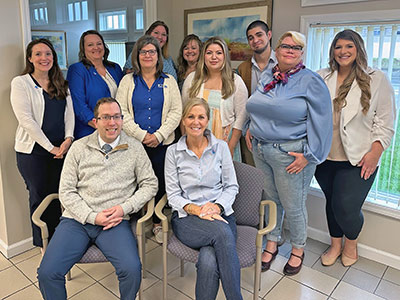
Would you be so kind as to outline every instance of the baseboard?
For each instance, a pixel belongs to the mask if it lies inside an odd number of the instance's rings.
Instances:
[[[32,243],[32,237],[29,238],[24,240],[13,244],[11,245],[7,245],[4,241],[0,239],[0,251],[6,258],[10,258],[33,248],[34,248],[33,244]]]
[[[374,248],[361,243],[358,243],[358,252],[360,256],[367,258],[372,260],[392,267],[400,270],[400,256]],[[308,237],[321,242],[325,243],[330,244],[330,237],[328,233],[324,231],[310,227],[308,227]]]

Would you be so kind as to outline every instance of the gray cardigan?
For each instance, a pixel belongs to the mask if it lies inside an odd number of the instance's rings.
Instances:
[[[96,131],[92,134],[82,138],[73,143],[66,157],[61,176],[59,192],[60,200],[65,209],[63,216],[74,219],[83,224],[87,223],[94,224],[98,212],[116,205],[120,205],[124,212],[124,219],[128,219],[128,214],[137,212],[157,193],[158,183],[153,171],[151,163],[141,143],[122,132],[119,144],[110,152],[106,154],[101,150],[98,140],[98,132]]]

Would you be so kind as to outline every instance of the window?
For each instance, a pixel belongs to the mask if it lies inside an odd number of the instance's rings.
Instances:
[[[98,12],[98,27],[101,32],[108,31],[122,31],[120,30],[126,31],[127,27],[126,26],[126,10],[120,10],[118,11]]]
[[[136,31],[140,31],[144,29],[144,25],[143,12],[143,8],[142,8],[134,10],[136,11],[136,22],[135,29]]]
[[[71,2],[67,4],[68,17],[68,21],[71,22],[84,20],[88,20],[88,1],[77,1],[75,2]]]
[[[126,60],[125,41],[105,41],[110,51],[110,53],[107,60],[117,63],[121,66],[124,66]]]
[[[374,183],[367,200],[374,204],[397,210],[400,210],[400,128],[399,120],[400,94],[400,18],[395,19],[374,21],[358,20],[355,22],[339,22],[333,23],[310,22],[308,25],[308,46],[306,58],[306,65],[313,70],[317,70],[328,66],[330,44],[337,32],[348,28],[356,31],[363,37],[368,56],[368,65],[381,70],[385,72],[391,82],[395,92],[396,106],[395,134],[393,138],[391,146],[383,153],[380,166]],[[313,180],[312,187],[318,187],[317,182]]]
[[[30,7],[31,21],[33,26],[40,25],[44,25],[48,24],[48,14],[46,1],[42,3],[36,3],[31,5]]]

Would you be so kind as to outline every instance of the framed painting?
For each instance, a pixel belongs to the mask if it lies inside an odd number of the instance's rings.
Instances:
[[[43,31],[32,30],[31,35],[32,40],[43,38],[48,39],[53,45],[57,54],[58,62],[59,65],[62,70],[67,70],[68,63],[67,60],[67,54],[66,35],[65,31],[47,31],[43,30]]]
[[[246,3],[220,6],[186,10],[184,11],[185,23],[185,36],[188,34],[196,34],[203,42],[213,36],[218,36],[224,39],[227,43],[230,52],[231,60],[240,62],[245,60],[253,54],[247,42],[246,31],[247,26],[253,21],[258,20],[264,20],[271,29],[272,21],[272,6],[273,0],[265,0]]]
[[[370,1],[368,0],[301,0],[301,5],[302,7],[313,6],[323,5],[336,4],[344,4],[354,2],[359,2]]]

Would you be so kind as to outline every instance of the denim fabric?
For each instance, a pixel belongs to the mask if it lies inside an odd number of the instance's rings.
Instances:
[[[141,265],[137,248],[137,244],[132,232],[129,221],[125,220],[115,227],[104,231],[102,226],[98,226],[89,224],[83,225],[73,219],[62,217],[59,225],[45,253],[38,271],[39,286],[44,299],[49,300],[55,299],[60,300],[67,299],[65,284],[65,276],[75,263],[79,261],[91,243],[95,243],[115,268],[118,277],[121,299],[128,300],[134,300],[141,284]]]
[[[294,157],[289,155],[287,152],[292,152],[303,153],[307,143],[306,139],[300,139],[283,143],[261,142],[254,138],[252,142],[253,150],[253,157],[257,168],[261,169],[265,175],[265,186],[264,191],[268,200],[273,200],[277,206],[277,224],[275,229],[265,239],[277,242],[281,239],[282,225],[285,213],[289,227],[290,235],[289,235],[292,246],[296,248],[304,248],[307,237],[307,225],[308,217],[305,203],[307,198],[308,188],[315,171],[316,164],[309,162],[305,168],[298,174],[290,174],[286,171],[286,167],[294,161]],[[264,240],[264,247],[267,241]]]
[[[240,265],[236,250],[236,224],[234,215],[227,216],[223,216],[229,223],[229,225],[221,221],[211,221],[200,219],[199,217],[191,215],[181,218],[178,217],[178,213],[175,211],[172,216],[171,223],[173,231],[176,236],[181,242],[187,246],[200,251],[198,261],[196,265],[197,271],[197,276],[195,294],[197,300],[211,300],[216,298],[219,286],[219,278],[221,280],[226,299],[233,300],[242,299],[240,284]]]

